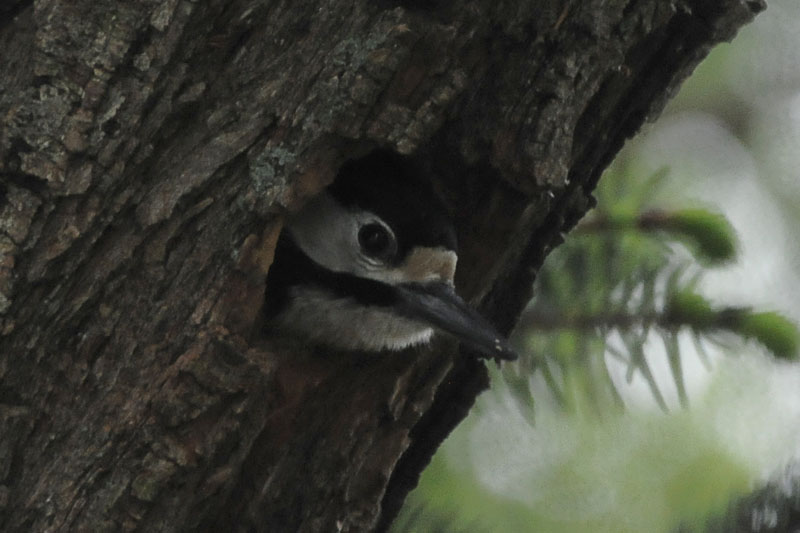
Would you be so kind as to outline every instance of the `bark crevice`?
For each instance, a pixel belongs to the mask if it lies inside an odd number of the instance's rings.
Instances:
[[[460,233],[458,289],[506,332],[510,330],[531,293],[531,281],[547,253],[592,205],[591,191],[605,166],[644,120],[652,119],[713,44],[729,38],[763,6],[762,2],[685,0],[490,2],[272,2],[261,6],[240,0],[197,2],[24,0],[5,4],[0,30],[0,248],[0,527],[3,531],[104,530],[168,531],[225,529],[275,531],[385,530],[433,452],[487,386],[485,365],[442,341],[425,351],[371,356],[329,353],[268,335],[259,327],[265,281],[283,215],[329,184],[342,162],[379,146],[411,155],[432,172]]]

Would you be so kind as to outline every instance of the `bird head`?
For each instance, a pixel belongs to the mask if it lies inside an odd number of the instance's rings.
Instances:
[[[455,229],[444,207],[423,175],[409,159],[389,151],[376,151],[362,158],[349,161],[342,166],[333,184],[306,204],[286,222],[267,281],[267,314],[272,325],[318,343],[344,349],[369,350],[396,350],[428,342],[435,330],[451,335],[467,346],[491,357],[515,358],[503,336],[455,293],[454,280],[458,256]]]

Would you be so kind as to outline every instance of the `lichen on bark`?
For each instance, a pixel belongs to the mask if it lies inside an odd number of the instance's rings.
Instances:
[[[461,419],[487,381],[484,366],[443,341],[421,352],[380,355],[332,354],[268,336],[258,327],[265,278],[283,216],[329,184],[342,162],[379,146],[408,154],[433,171],[458,228],[461,245],[458,289],[504,330],[509,330],[529,295],[533,275],[546,254],[591,205],[590,190],[623,142],[656,113],[712,45],[729,38],[764,5],[759,1],[650,0],[409,2],[395,1],[296,2],[20,0],[0,6],[0,117],[0,528],[5,531],[104,530],[175,531],[181,530],[362,531],[385,528],[437,445]]]

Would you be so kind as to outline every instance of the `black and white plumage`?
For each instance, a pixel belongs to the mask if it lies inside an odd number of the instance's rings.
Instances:
[[[455,337],[468,346],[492,357],[511,358],[516,357],[502,336],[455,294],[453,283],[457,259],[455,230],[443,207],[426,181],[408,159],[388,151],[376,151],[363,158],[347,162],[340,170],[334,183],[287,220],[276,249],[275,258],[268,275],[265,311],[269,327],[303,338],[311,343],[346,350],[398,350],[429,342],[435,330],[441,330]]]

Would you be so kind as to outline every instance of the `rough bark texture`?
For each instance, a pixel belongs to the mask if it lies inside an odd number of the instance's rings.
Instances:
[[[180,531],[184,530],[363,531],[386,528],[435,447],[461,419],[487,382],[485,366],[444,341],[428,351],[376,356],[326,353],[265,336],[259,325],[265,278],[282,215],[328,184],[343,161],[380,145],[414,156],[432,170],[458,224],[461,243],[458,289],[507,331],[530,295],[532,276],[547,252],[591,205],[590,192],[606,164],[646,118],[652,118],[713,44],[728,39],[763,6],[761,0],[540,0],[536,1],[220,0],[10,0],[0,5],[0,492],[0,531]]]

